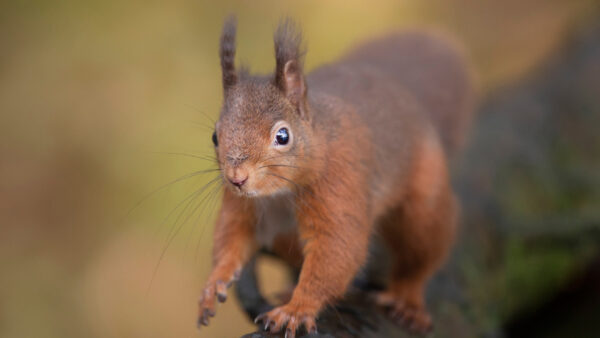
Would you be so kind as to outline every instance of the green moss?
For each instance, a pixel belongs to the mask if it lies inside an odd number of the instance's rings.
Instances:
[[[501,317],[506,318],[515,313],[534,306],[538,304],[551,294],[564,285],[567,279],[574,268],[577,257],[576,253],[564,247],[529,247],[520,239],[511,239],[507,244],[507,248],[505,252],[505,263],[503,281],[503,291],[500,309]]]

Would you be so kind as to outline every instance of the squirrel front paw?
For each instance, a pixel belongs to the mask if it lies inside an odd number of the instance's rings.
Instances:
[[[226,301],[227,297],[227,290],[233,283],[239,279],[241,271],[241,268],[219,269],[214,270],[204,290],[199,302],[199,315],[197,323],[199,329],[201,325],[208,326],[210,317],[214,317],[216,313],[216,305],[217,301],[221,303]]]
[[[264,325],[264,330],[270,330],[271,333],[278,333],[285,327],[285,338],[294,338],[298,329],[303,326],[309,334],[316,333],[317,329],[315,319],[315,312],[306,310],[301,306],[296,306],[289,304],[276,308],[266,313],[262,314],[255,318],[255,323],[262,322]]]
[[[197,322],[198,329],[201,325],[208,326],[210,317],[214,317],[216,313],[216,305],[217,301],[221,303],[226,301],[227,297],[227,290],[233,283],[239,279],[241,272],[241,268],[236,268],[227,266],[227,269],[219,268],[213,270],[199,301],[199,314]]]
[[[225,302],[227,296],[227,292],[228,284],[221,280],[217,280],[216,282],[209,282],[205,288],[202,296],[199,302],[199,315],[197,324],[200,329],[201,325],[208,326],[209,322],[209,317],[214,317],[216,313],[216,301],[221,302]]]

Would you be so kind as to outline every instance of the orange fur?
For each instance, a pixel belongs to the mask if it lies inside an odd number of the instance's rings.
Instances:
[[[316,331],[316,318],[323,307],[342,297],[359,270],[366,264],[371,237],[377,231],[382,233],[393,254],[393,269],[388,289],[377,295],[376,301],[391,309],[390,315],[413,332],[425,332],[431,328],[431,319],[425,308],[424,293],[427,282],[443,262],[454,241],[457,207],[448,176],[446,153],[458,146],[461,128],[470,116],[465,105],[470,99],[470,89],[461,57],[445,42],[421,33],[398,34],[358,49],[343,61],[314,71],[306,81],[303,76],[299,34],[285,21],[275,35],[277,68],[273,79],[236,73],[233,64],[235,27],[230,21],[225,25],[221,46],[225,101],[214,135],[216,154],[227,186],[215,232],[214,267],[200,303],[200,323],[206,325],[214,312],[215,299],[225,301],[227,286],[259,246],[268,246],[295,266],[301,265],[299,280],[288,303],[258,317],[273,333],[285,328],[287,337],[293,337],[300,326]],[[285,127],[289,140],[277,141],[281,126]],[[439,67],[432,70],[421,64],[423,57]],[[412,80],[402,83],[401,76],[410,70]],[[412,62],[421,67],[418,72],[411,68]],[[454,115],[458,118],[443,130]]]
[[[377,295],[377,301],[382,305],[391,307],[391,316],[400,321],[413,331],[420,332],[427,331],[431,326],[431,319],[425,308],[424,295],[426,284],[435,271],[443,262],[454,240],[456,228],[456,203],[449,183],[445,155],[436,140],[425,139],[419,149],[418,155],[412,168],[412,178],[402,204],[388,213],[381,229],[387,243],[394,255],[394,262],[391,281],[389,289]]]

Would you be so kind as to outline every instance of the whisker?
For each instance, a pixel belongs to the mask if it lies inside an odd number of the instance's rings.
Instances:
[[[197,223],[200,217],[204,212],[206,208],[207,204],[203,203],[206,201],[210,200],[210,199],[212,195],[212,191],[214,190],[214,185],[213,188],[212,187],[199,202],[197,206],[193,209],[191,213],[189,213],[187,217],[184,221],[180,227],[180,228],[185,224],[186,224],[191,217],[200,209],[200,211],[194,222],[192,224],[192,228],[195,223]],[[184,253],[187,249],[189,242],[190,237],[188,237],[184,251]],[[214,181],[209,183],[211,186]],[[199,208],[202,207],[201,209]]]
[[[287,167],[297,169],[305,169],[297,166],[282,164],[271,164],[269,165],[264,165],[257,168],[257,170],[259,169],[273,167]]]
[[[200,122],[196,121],[188,121],[192,124],[196,127],[197,127],[201,128],[203,132],[205,132],[212,133],[214,130],[214,126],[211,126],[205,123]]]
[[[156,236],[164,224],[170,219],[174,212],[178,210],[185,202],[197,195],[198,191],[199,190],[195,190],[185,198],[178,203],[167,215],[161,222],[158,226],[156,230],[154,235]]]
[[[303,155],[291,154],[284,154],[282,155],[278,155],[270,157],[267,158],[260,161],[257,162],[259,163],[263,163],[269,160],[277,158],[286,157],[300,157]]]
[[[303,192],[301,193],[307,192],[311,194],[313,196],[315,196],[313,192],[309,189],[306,189],[299,185],[295,182],[286,177],[268,172],[265,174],[279,178],[293,184],[299,192]]]
[[[187,216],[185,220],[181,223],[180,228],[184,226],[183,225],[187,223],[188,221],[204,203],[207,200],[209,193],[208,193],[204,195],[204,196],[192,210]],[[187,250],[191,236],[195,229],[194,224],[193,222],[190,228],[190,233],[187,237],[186,244],[184,248],[184,255]],[[201,215],[202,213],[202,209],[198,215],[198,219]]]
[[[198,155],[191,154],[179,152],[150,152],[154,154],[174,155],[189,157],[194,158],[201,159],[214,162],[214,163],[218,163],[218,161],[213,157]]]
[[[212,204],[210,208],[210,215],[206,218],[210,219],[212,217],[217,202],[216,198],[218,194],[223,186],[222,180],[219,184],[212,189],[211,195],[210,199],[212,200]],[[205,225],[201,227],[201,232],[200,232],[198,240],[196,244],[194,261],[197,261],[198,253],[201,242],[206,228],[206,223]],[[197,223],[199,218],[197,218],[195,222]]]
[[[299,190],[301,189],[300,186],[291,180],[285,177],[275,174],[268,172],[265,174],[279,178],[288,182],[292,184]]]
[[[214,126],[211,126],[205,123],[203,123],[195,121],[189,121],[193,124],[197,126],[201,127],[205,130],[209,132],[213,132],[214,130]]]
[[[303,198],[300,198],[300,193],[309,193],[313,198],[318,199],[318,198],[314,193],[312,190],[304,188],[286,177],[271,173],[267,173],[265,174],[270,175],[281,179],[293,184],[296,188],[295,197],[296,197],[296,201],[300,201],[305,207],[312,209],[315,213],[315,214],[319,214],[319,213],[311,204],[306,202]]]
[[[180,218],[185,212],[194,200],[204,192],[206,188],[218,180],[221,176],[217,176],[217,177],[213,179],[200,188],[195,191],[192,195],[193,196],[190,200],[186,206],[179,214],[171,230],[167,236],[168,238],[167,242],[160,255],[157,263],[155,267],[147,290],[147,294],[149,293],[154,279],[155,279],[159,266],[163,259],[165,254],[169,247],[172,241],[176,236],[184,223],[181,223],[173,235],[173,230],[178,222]]]
[[[203,174],[213,172],[216,170],[214,169],[210,169],[206,170],[201,170],[190,173],[180,177],[163,185],[162,185],[148,193],[131,208],[130,208],[126,214],[126,218],[127,217],[146,200],[155,194],[165,189],[174,184],[187,179]]]
[[[186,104],[186,106],[201,114],[214,125],[216,122],[213,117],[210,116],[204,111],[199,108],[189,104]]]
[[[171,229],[167,237],[168,242],[165,250],[167,249],[170,243],[177,234],[182,226],[184,224],[190,219],[190,213],[186,218],[177,228],[177,225],[182,216],[192,203],[197,198],[211,185],[219,179],[219,177],[216,177],[197,190],[195,196],[188,203],[184,209],[180,212]],[[178,229],[174,232],[174,229]]]

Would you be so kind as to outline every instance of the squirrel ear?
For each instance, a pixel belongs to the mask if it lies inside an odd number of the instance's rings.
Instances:
[[[290,102],[299,109],[301,114],[305,114],[304,107],[304,103],[306,92],[306,88],[302,71],[296,60],[290,60],[285,63],[283,74],[283,88],[281,88]]]
[[[276,64],[275,76],[274,80],[275,84],[298,110],[302,117],[306,117],[305,101],[306,93],[306,86],[302,69],[304,52],[301,48],[302,40],[300,29],[291,19],[287,18],[281,21],[274,35],[274,40]]]
[[[237,77],[234,64],[235,54],[235,40],[237,20],[236,20],[235,16],[231,15],[226,20],[224,24],[220,41],[220,49],[219,53],[221,62],[223,86],[225,91],[229,88],[237,83]]]

